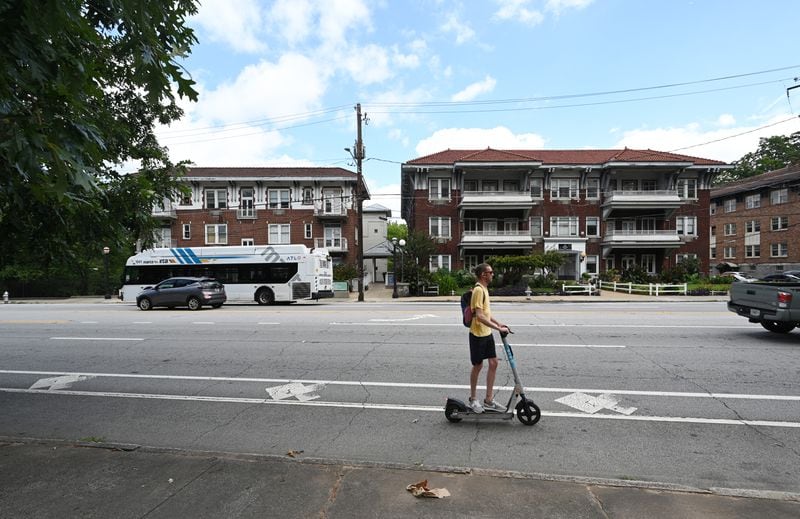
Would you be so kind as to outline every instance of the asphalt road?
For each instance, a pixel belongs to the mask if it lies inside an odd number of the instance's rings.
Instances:
[[[531,428],[516,422],[450,424],[442,410],[447,395],[466,399],[469,366],[466,341],[457,303],[372,303],[326,302],[269,307],[227,305],[218,310],[155,310],[145,313],[128,304],[96,305],[66,304],[0,305],[0,436],[131,443],[170,448],[284,455],[291,450],[302,456],[428,466],[480,467],[504,471],[641,480],[694,486],[800,492],[800,332],[775,335],[726,311],[724,303],[493,303],[494,314],[517,332],[510,338],[525,389],[542,409],[542,420]],[[501,362],[497,382],[501,389],[498,401],[508,400],[513,382],[506,362]]]

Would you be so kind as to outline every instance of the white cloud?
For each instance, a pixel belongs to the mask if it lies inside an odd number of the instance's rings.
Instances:
[[[326,88],[325,79],[315,62],[305,56],[294,53],[285,53],[276,64],[264,61],[244,68],[234,82],[222,84],[216,89],[201,94],[196,110],[197,119],[218,122],[231,122],[250,121],[260,118],[271,118],[288,114],[302,114],[317,108]]]
[[[460,45],[474,38],[475,32],[468,23],[460,21],[456,13],[452,13],[447,16],[446,20],[440,27],[441,30],[446,33],[454,33],[456,37],[456,43]]]
[[[718,117],[717,124],[720,126],[730,126],[735,125],[736,121],[733,115],[729,114],[723,114]]]
[[[562,11],[569,9],[574,9],[579,10],[584,8],[591,4],[595,0],[547,0],[545,7],[546,10],[559,14]]]
[[[451,100],[455,102],[463,102],[472,100],[482,94],[492,92],[496,84],[496,80],[490,76],[487,75],[482,81],[471,84],[461,91],[452,96]]]
[[[398,48],[395,45],[392,49],[392,63],[399,68],[415,69],[419,67],[420,63],[419,55],[415,53],[407,54],[402,54]]]
[[[352,78],[356,83],[369,84],[382,82],[389,78],[393,75],[392,69],[389,65],[389,58],[386,49],[377,45],[371,44],[350,53],[343,63],[345,68],[350,74]]]
[[[211,41],[225,43],[235,50],[241,52],[259,52],[265,50],[267,46],[257,37],[262,24],[260,5],[256,0],[240,0],[233,2],[226,0],[204,0],[201,4],[196,15],[191,18],[190,22],[192,26],[197,25],[202,31],[206,32]]]
[[[436,131],[429,137],[420,141],[416,148],[418,155],[422,156],[448,149],[482,149],[488,147],[499,149],[543,149],[545,141],[543,137],[535,133],[515,134],[506,127],[499,126],[491,129],[475,128],[449,128]]]
[[[346,40],[345,36],[352,30],[362,32],[372,31],[372,23],[369,9],[362,0],[326,0],[319,3],[317,7],[320,15],[318,32],[321,39],[329,45],[337,46]]]
[[[614,146],[644,149],[648,148],[664,151],[673,151],[677,153],[730,162],[740,159],[744,154],[755,151],[758,147],[759,138],[777,135],[787,135],[800,130],[800,119],[789,114],[780,114],[751,126],[743,126],[703,130],[702,125],[695,123],[689,123],[682,127],[628,130],[623,132],[623,136]]]
[[[269,16],[273,29],[281,34],[291,45],[303,41],[312,34],[312,19],[314,15],[314,10],[313,6],[309,0],[277,0],[270,11]]]
[[[500,7],[493,15],[493,18],[499,20],[510,20],[519,21],[525,24],[533,26],[542,22],[544,18],[543,14],[537,10],[527,8],[531,0],[496,0]]]

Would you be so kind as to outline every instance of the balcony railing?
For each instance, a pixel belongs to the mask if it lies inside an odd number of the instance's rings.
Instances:
[[[177,218],[175,206],[169,204],[164,207],[159,206],[155,206],[152,211],[152,216],[156,218],[160,218],[175,219]]]
[[[533,237],[529,230],[482,230],[480,231],[464,231],[462,234],[462,243],[476,244],[483,243],[500,243],[533,244]]]
[[[347,208],[341,203],[337,202],[332,204],[328,203],[316,204],[314,208],[314,215],[318,217],[345,217],[347,214]]]
[[[315,248],[326,248],[330,252],[348,252],[348,242],[347,238],[315,238]]]
[[[676,229],[654,230],[646,230],[612,229],[606,231],[602,241],[606,244],[623,243],[678,243],[681,238]]]

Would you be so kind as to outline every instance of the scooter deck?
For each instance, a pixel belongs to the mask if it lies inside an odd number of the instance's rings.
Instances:
[[[452,417],[465,420],[512,420],[515,413],[507,411],[503,412],[493,411],[485,411],[482,413],[477,413],[469,411],[465,412],[460,411],[453,414]]]

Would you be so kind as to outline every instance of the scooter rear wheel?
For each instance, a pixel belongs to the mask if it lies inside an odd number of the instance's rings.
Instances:
[[[445,415],[448,421],[455,423],[459,422],[463,419],[453,416],[453,415],[459,411],[458,405],[452,404],[447,404],[445,408]]]
[[[529,426],[536,424],[541,419],[541,413],[539,407],[530,399],[520,400],[516,406],[516,415],[519,421],[523,424]]]

